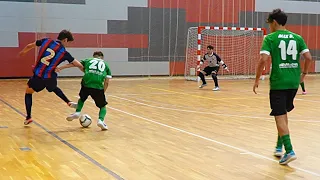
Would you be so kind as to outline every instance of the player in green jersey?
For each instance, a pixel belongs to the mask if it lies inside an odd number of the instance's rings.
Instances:
[[[291,142],[289,133],[287,112],[293,111],[294,107],[293,102],[298,89],[300,82],[304,82],[305,75],[307,74],[309,65],[310,65],[312,58],[303,38],[299,35],[286,30],[285,25],[287,21],[287,15],[279,9],[275,9],[269,15],[267,21],[270,27],[271,33],[265,37],[262,46],[260,53],[260,60],[257,67],[256,78],[253,88],[254,93],[256,93],[256,88],[258,88],[260,75],[270,55],[272,59],[272,66],[270,78],[270,93],[269,91],[270,105],[272,110],[270,115],[275,117],[275,119],[278,131],[278,139],[274,155],[281,158],[279,163],[283,165],[288,163],[296,159]],[[300,61],[300,54],[304,56],[305,62],[304,70],[301,76]],[[286,152],[282,154],[282,148],[283,144]]]
[[[105,96],[105,91],[107,90],[110,78],[112,78],[110,69],[107,63],[103,60],[104,54],[100,51],[98,51],[93,53],[93,58],[89,58],[81,61],[83,68],[84,75],[82,79],[81,86],[82,86],[79,94],[80,98],[78,101],[78,105],[75,113],[74,113],[67,117],[67,120],[70,121],[79,118],[81,110],[82,110],[84,103],[89,96],[91,96],[95,103],[98,108],[100,108],[99,114],[99,118],[97,124],[102,130],[107,130],[108,126],[104,122],[105,117],[107,112],[106,108],[107,102]],[[63,69],[73,67],[72,63],[59,67],[58,71],[61,71]]]

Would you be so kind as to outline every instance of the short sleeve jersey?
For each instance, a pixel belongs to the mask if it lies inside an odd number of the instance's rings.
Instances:
[[[89,88],[100,89],[104,89],[104,82],[106,78],[112,78],[111,71],[108,64],[103,59],[95,58],[90,58],[88,59],[82,60],[81,63],[84,67],[84,75],[82,79],[82,85]]]
[[[264,38],[260,54],[266,54],[271,56],[272,62],[272,68],[270,78],[270,89],[273,90],[295,89],[299,89],[301,71],[300,66],[300,55],[304,53],[309,52],[309,50],[305,43],[304,39],[299,35],[286,30],[279,30],[275,32],[268,35]]]

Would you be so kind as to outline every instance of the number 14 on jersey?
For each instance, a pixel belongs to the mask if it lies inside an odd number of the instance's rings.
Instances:
[[[282,40],[281,40],[279,45],[278,47],[280,48],[281,52],[281,59],[283,60],[287,60],[288,56],[292,56],[292,60],[297,60],[297,56],[298,52],[297,48],[297,44],[295,40],[290,40],[288,44],[288,45],[287,47],[286,41]]]

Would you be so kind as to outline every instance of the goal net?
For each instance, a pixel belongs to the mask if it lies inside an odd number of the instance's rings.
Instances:
[[[221,67],[218,74],[225,78],[235,79],[250,78],[254,76],[258,60],[260,55],[259,54],[260,49],[263,39],[266,34],[266,30],[262,28],[248,28],[226,27],[219,27],[202,26],[198,27],[190,27],[188,30],[187,45],[186,54],[185,71],[184,75],[187,80],[192,80],[197,81],[198,79],[197,75],[200,71],[199,64],[207,50],[207,46],[210,45],[214,46],[214,52],[218,54],[228,67],[229,72],[226,71]],[[206,61],[201,67],[202,70],[207,65]]]

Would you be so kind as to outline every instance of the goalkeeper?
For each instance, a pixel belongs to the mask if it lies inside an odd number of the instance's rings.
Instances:
[[[220,66],[220,64],[222,65],[225,70],[229,72],[227,65],[225,64],[217,54],[213,52],[214,47],[212,45],[208,45],[210,46],[207,46],[207,52],[201,60],[200,62],[201,66],[203,64],[205,60],[208,60],[208,66],[207,66],[202,70],[199,73],[199,77],[200,77],[202,81],[202,85],[198,87],[201,88],[202,88],[207,85],[205,78],[205,76],[211,75],[213,79],[215,84],[215,89],[214,87],[213,91],[217,91],[219,90],[219,86],[217,77]]]

